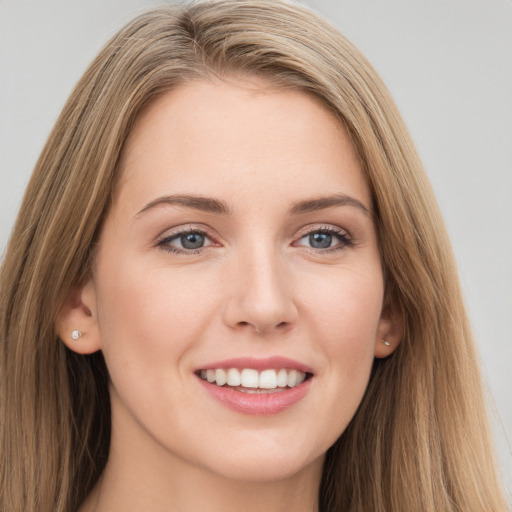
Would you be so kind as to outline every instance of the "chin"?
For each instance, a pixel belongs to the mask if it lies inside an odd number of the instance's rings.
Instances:
[[[321,471],[328,446],[323,449],[313,445],[308,448],[303,443],[299,445],[287,446],[281,442],[269,443],[258,443],[249,441],[243,446],[227,448],[225,452],[217,454],[202,461],[202,467],[227,479],[243,482],[255,482],[266,483],[281,481],[297,475],[302,472]]]
[[[312,460],[299,460],[295,457],[287,457],[281,453],[279,456],[275,457],[262,456],[258,457],[253,456],[228,462],[221,467],[211,468],[215,473],[230,480],[249,483],[267,483],[276,482],[288,479],[297,475],[302,472],[317,471],[322,468],[325,454]]]

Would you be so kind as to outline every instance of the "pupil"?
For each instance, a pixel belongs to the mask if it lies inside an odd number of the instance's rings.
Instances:
[[[319,249],[328,248],[331,246],[332,240],[332,235],[328,233],[314,233],[310,235],[309,239],[311,247]]]
[[[198,233],[189,233],[181,237],[181,241],[183,248],[188,249],[197,249],[202,247],[204,243],[204,236]]]

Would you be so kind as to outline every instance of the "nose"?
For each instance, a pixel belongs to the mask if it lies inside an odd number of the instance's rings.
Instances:
[[[298,311],[293,296],[293,282],[284,262],[275,253],[274,249],[270,248],[257,254],[240,256],[230,272],[228,288],[230,292],[225,306],[224,321],[230,328],[240,331],[252,331],[257,334],[261,335],[288,331],[298,320]]]

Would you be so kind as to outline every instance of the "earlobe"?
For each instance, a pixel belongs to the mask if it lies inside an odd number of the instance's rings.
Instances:
[[[402,339],[404,331],[404,325],[403,314],[400,308],[393,304],[388,296],[383,304],[375,346],[375,358],[384,358],[389,356],[396,350]]]
[[[75,352],[83,354],[89,354],[97,351],[101,349],[101,343],[97,319],[95,288],[91,279],[85,285],[78,287],[72,289],[58,313],[55,325],[57,334],[61,340],[67,347]]]

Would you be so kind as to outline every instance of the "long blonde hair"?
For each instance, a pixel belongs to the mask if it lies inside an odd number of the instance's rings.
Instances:
[[[383,83],[361,54],[334,28],[304,7],[273,0],[223,0],[157,8],[139,17],[125,27],[106,46],[80,80],[64,108],[37,163],[12,234],[0,275],[0,382],[0,511],[75,511],[97,480],[109,455],[110,413],[107,370],[101,352],[86,357],[69,351],[55,334],[55,317],[69,291],[82,282],[89,272],[95,245],[115,187],[123,145],[139,112],[160,94],[188,81],[232,74],[259,75],[279,87],[305,90],[321,99],[346,126],[360,157],[373,196],[387,292],[405,318],[405,336],[394,356],[376,361],[365,397],[347,430],[328,452],[319,496],[322,511],[391,511],[502,511],[506,508],[495,471],[476,357],[449,242],[425,173],[405,127]]]

